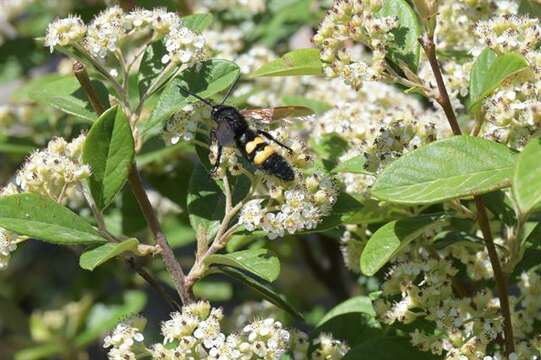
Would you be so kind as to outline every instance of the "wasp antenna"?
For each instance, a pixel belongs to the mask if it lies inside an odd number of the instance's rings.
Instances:
[[[239,74],[235,80],[233,84],[228,90],[226,94],[220,104],[221,105],[223,105],[228,98],[232,93],[233,91],[236,87],[237,86],[240,79],[240,72]]]
[[[212,103],[205,99],[201,97],[194,93],[193,93],[179,85],[177,85],[177,86],[181,92],[182,92],[186,95],[189,95],[194,97],[211,107],[213,108],[214,106]]]

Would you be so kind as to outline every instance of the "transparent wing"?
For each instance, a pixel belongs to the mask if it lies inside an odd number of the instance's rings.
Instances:
[[[216,138],[219,144],[223,146],[228,146],[233,144],[234,142],[234,132],[226,122],[219,122],[216,129]]]
[[[266,108],[261,108],[249,109],[241,110],[240,112],[243,116],[251,118],[260,121],[264,123],[269,123],[273,121],[279,120],[290,117],[302,117],[307,116],[315,114],[311,109],[303,106],[278,106],[280,107]]]

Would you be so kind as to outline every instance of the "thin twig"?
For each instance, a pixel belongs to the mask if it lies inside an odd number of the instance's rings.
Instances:
[[[206,269],[204,262],[207,257],[219,251],[224,248],[231,237],[238,229],[240,226],[239,222],[229,227],[229,225],[240,210],[248,198],[250,198],[250,193],[241,201],[234,206],[232,206],[232,194],[227,174],[223,176],[224,194],[226,202],[225,207],[225,213],[219,228],[212,243],[204,253],[196,258],[196,261],[186,278],[185,283],[191,294],[193,285],[200,279],[203,277]]]
[[[131,256],[125,259],[126,264],[134,271],[138,273],[169,305],[172,310],[180,310],[181,306],[174,300],[152,275],[145,270],[141,265],[136,262],[134,258]],[[84,187],[84,186],[80,184],[79,189],[90,208],[96,220],[99,230],[112,242],[119,242],[119,240],[108,231],[101,211],[97,207],[93,199],[89,193]]]
[[[474,197],[477,210],[477,218],[480,229],[481,229],[493,271],[504,323],[505,351],[506,357],[515,351],[513,330],[511,318],[511,311],[508,297],[507,278],[502,269],[496,250],[483,200],[478,196]],[[430,63],[437,85],[439,93],[435,100],[442,106],[454,135],[461,135],[462,133],[452,106],[450,100],[443,78],[438,60],[436,54],[436,48],[433,37],[426,34],[419,40]]]
[[[435,99],[442,107],[444,111],[452,130],[455,135],[461,135],[461,130],[452,106],[450,100],[443,78],[437,57],[435,44],[432,38],[430,38],[427,33],[419,40],[423,48],[428,59],[434,75],[438,89],[439,94]]]
[[[144,189],[140,175],[136,166],[132,165],[128,178],[133,193],[141,209],[149,227],[162,251],[161,254],[168,272],[171,274],[177,291],[183,304],[191,303],[192,299],[190,293],[186,291],[184,282],[185,277],[182,269],[167,241],[166,237],[161,228],[160,224]],[[85,93],[89,99],[96,112],[101,115],[103,108],[98,100],[95,103],[92,99],[98,99],[97,95],[91,84],[83,64],[79,63],[77,67],[77,77]]]
[[[142,181],[139,173],[137,167],[133,165],[128,176],[128,180],[132,191],[146,220],[149,227],[162,251],[161,254],[168,272],[171,274],[176,289],[184,305],[191,303],[193,299],[190,292],[186,290],[185,281],[185,275],[171,248],[168,243],[159,221],[144,189]]]
[[[73,64],[73,71],[77,79],[81,85],[92,106],[98,115],[104,112],[105,110],[101,104],[98,97],[96,92],[94,91],[92,86],[87,72],[84,66],[81,62],[77,61]]]

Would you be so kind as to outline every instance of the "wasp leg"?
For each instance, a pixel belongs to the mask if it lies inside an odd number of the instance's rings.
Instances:
[[[276,143],[282,147],[286,149],[291,153],[294,151],[291,148],[280,142],[276,139],[269,133],[265,131],[261,130],[257,130],[257,134],[260,135],[262,135],[268,139]]]
[[[218,146],[217,151],[217,156],[216,160],[211,169],[209,172],[209,176],[214,176],[218,169],[219,168],[222,154],[223,146],[218,143],[217,146]],[[216,130],[217,129],[212,129],[210,133],[209,140],[209,148],[217,141]]]

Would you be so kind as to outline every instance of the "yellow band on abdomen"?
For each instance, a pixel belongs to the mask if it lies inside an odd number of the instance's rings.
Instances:
[[[258,166],[262,164],[275,152],[274,148],[270,145],[267,145],[264,149],[258,152],[254,158],[254,164]]]
[[[253,140],[247,143],[246,142],[245,149],[247,154],[251,154],[256,148],[258,144],[265,143],[265,141],[260,137],[255,137]]]

